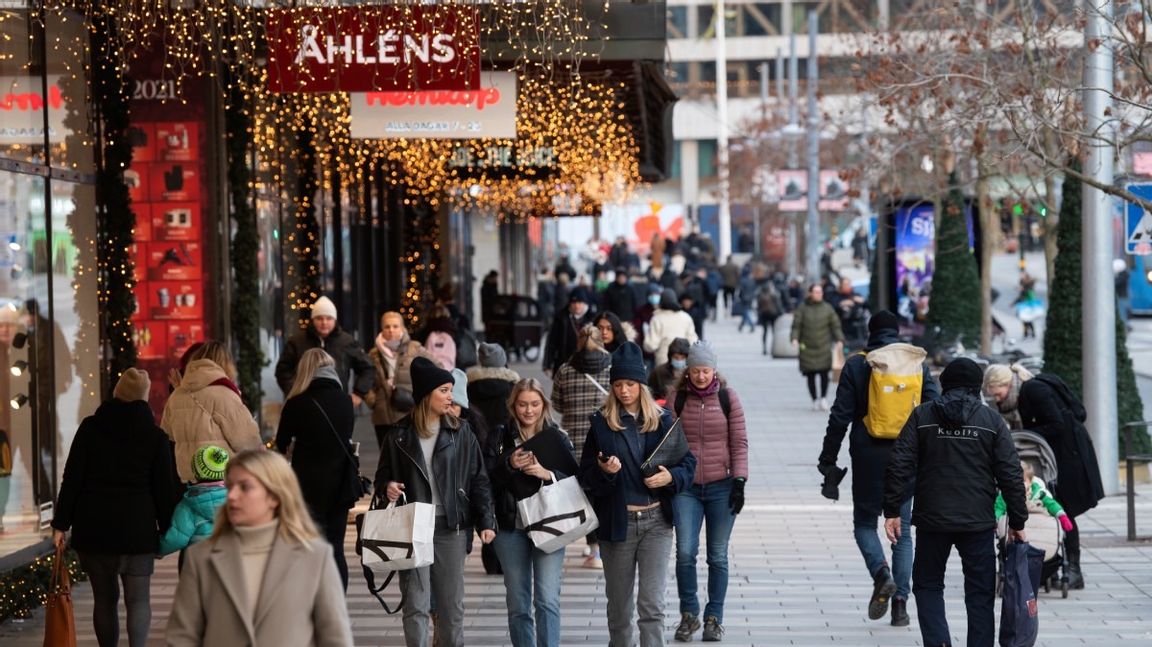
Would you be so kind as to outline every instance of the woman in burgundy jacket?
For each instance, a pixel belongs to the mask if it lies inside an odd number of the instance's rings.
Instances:
[[[719,641],[723,635],[723,612],[728,580],[728,545],[735,518],[744,505],[744,486],[748,475],[747,440],[744,412],[736,394],[716,371],[716,355],[712,347],[702,340],[690,347],[686,373],[675,391],[669,394],[668,403],[680,420],[691,451],[698,459],[693,485],[675,496],[676,577],[682,618],[675,635],[677,641],[689,641],[701,625],[696,569],[701,527],[706,524],[708,577],[708,602],[704,609],[703,641]]]

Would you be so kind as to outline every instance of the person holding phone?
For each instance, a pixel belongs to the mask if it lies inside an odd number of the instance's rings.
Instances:
[[[580,462],[579,479],[590,496],[600,522],[599,537],[605,577],[610,647],[626,647],[633,644],[633,613],[638,611],[640,647],[664,646],[665,591],[673,542],[674,496],[690,487],[698,461],[689,451],[675,464],[657,466],[646,475],[642,467],[674,425],[672,415],[657,405],[646,385],[647,374],[641,349],[634,342],[625,342],[613,355],[610,372],[611,392],[603,407],[591,415],[591,424]],[[639,576],[639,594],[634,593]]]
[[[499,531],[494,543],[503,570],[511,641],[514,647],[558,647],[560,643],[560,595],[564,558],[563,549],[548,554],[536,548],[524,529],[525,521],[518,513],[518,502],[537,493],[542,486],[576,474],[577,468],[572,442],[553,420],[551,406],[541,383],[529,377],[516,383],[508,399],[510,422],[498,428],[490,472]]]

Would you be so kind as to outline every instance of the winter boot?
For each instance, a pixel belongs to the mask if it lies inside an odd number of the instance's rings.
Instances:
[[[874,577],[874,589],[868,607],[868,617],[872,620],[880,619],[887,614],[890,601],[897,588],[896,584],[891,575],[889,567],[885,564]]]
[[[1066,562],[1064,566],[1064,574],[1067,578],[1068,582],[1068,588],[1071,590],[1080,590],[1084,589],[1084,580],[1081,572],[1080,563],[1080,550],[1066,549]]]
[[[907,612],[907,602],[905,598],[893,597],[891,605],[891,625],[898,627],[908,626],[910,622],[909,616]]]

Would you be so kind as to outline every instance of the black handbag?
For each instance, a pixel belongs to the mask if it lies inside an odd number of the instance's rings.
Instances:
[[[679,464],[687,454],[689,450],[687,439],[680,424],[681,420],[677,419],[665,434],[651,454],[641,465],[641,471],[645,477],[649,477],[659,472],[659,466],[669,467]]]
[[[350,469],[345,469],[345,483],[342,490],[346,495],[342,502],[349,502],[354,503],[372,490],[372,485],[370,480],[360,475],[359,468],[359,460],[348,450],[348,444],[339,435],[329,417],[320,404],[313,398],[313,403],[321,413],[349,461]]]

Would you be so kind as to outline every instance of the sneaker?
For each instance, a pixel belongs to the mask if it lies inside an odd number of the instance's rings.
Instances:
[[[675,632],[675,640],[681,642],[691,642],[693,634],[701,628],[701,624],[697,615],[686,612],[682,612],[682,619]]]
[[[705,620],[702,637],[702,642],[720,642],[724,634],[724,629],[715,616],[707,616]]]
[[[587,555],[581,567],[588,569],[603,570],[603,563],[601,559],[599,551]]]
[[[592,551],[591,546],[586,545],[583,549],[582,553],[582,557],[587,557],[591,555]]]
[[[909,616],[907,612],[907,602],[905,598],[896,597],[892,599],[891,608],[891,625],[898,627],[908,626],[910,622]]]
[[[812,410],[815,411],[820,411],[820,405],[819,400],[814,399],[812,402]]]
[[[887,614],[890,600],[898,587],[892,578],[889,566],[884,566],[874,578],[874,590],[868,606],[868,617],[872,620],[878,620]]]
[[[820,410],[825,411],[829,411],[829,406],[826,398],[821,398],[819,402],[819,406]]]

